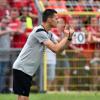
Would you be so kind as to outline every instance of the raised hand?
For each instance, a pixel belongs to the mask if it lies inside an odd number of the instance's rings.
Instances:
[[[68,40],[71,41],[72,40],[72,36],[74,32],[74,28],[67,25],[66,24],[64,31],[65,35],[68,36]]]

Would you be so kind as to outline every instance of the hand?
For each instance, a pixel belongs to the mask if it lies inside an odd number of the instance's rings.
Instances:
[[[72,40],[72,36],[74,32],[74,28],[73,28],[69,26],[65,26],[64,33],[68,36],[68,40],[71,41]]]
[[[69,27],[69,32],[71,36],[72,36],[75,30],[73,29],[75,28]]]
[[[69,30],[68,29],[64,29],[64,35],[68,37],[69,37]]]

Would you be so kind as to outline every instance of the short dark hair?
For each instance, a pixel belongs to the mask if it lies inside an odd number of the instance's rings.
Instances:
[[[46,22],[49,17],[53,17],[53,15],[57,13],[57,11],[53,9],[46,9],[43,13],[42,18],[43,22]]]

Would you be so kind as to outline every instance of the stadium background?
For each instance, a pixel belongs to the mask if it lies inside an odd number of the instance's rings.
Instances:
[[[43,65],[39,71],[33,78],[33,80],[31,90],[32,93],[45,93],[43,92],[52,93],[56,92],[63,93],[64,93],[65,98],[63,99],[66,99],[66,95],[74,97],[75,95],[76,97],[80,94],[81,95],[79,98],[84,95],[85,98],[81,99],[83,100],[87,100],[88,96],[86,95],[90,94],[90,97],[94,96],[94,100],[98,100],[99,96],[100,85],[100,77],[99,79],[100,71],[100,67],[99,69],[100,63],[100,34],[100,1],[98,0],[22,0],[24,1],[18,0],[0,0],[0,26],[2,23],[2,19],[4,18],[8,19],[7,24],[6,22],[6,27],[10,27],[13,31],[14,35],[10,35],[10,48],[0,47],[0,62],[6,62],[7,64],[6,68],[5,69],[4,74],[2,74],[2,67],[0,70],[0,76],[4,77],[5,81],[5,83],[4,84],[0,84],[3,89],[4,90],[0,92],[4,94],[4,96],[0,95],[0,98],[4,99],[6,93],[12,93],[12,73],[11,71],[12,65],[14,61],[18,55],[26,40],[33,27],[41,23],[41,16],[42,12],[45,9],[49,8],[53,8],[57,10],[59,14],[59,16],[63,18],[66,22],[67,24],[72,25],[74,24],[74,28],[75,27],[77,32],[81,31],[85,33],[85,39],[89,38],[89,41],[83,40],[87,42],[83,43],[73,44],[76,46],[80,48],[84,48],[84,49],[81,53],[77,53],[69,47],[65,50],[68,55],[68,58],[60,58],[58,53],[57,60],[58,61],[69,61],[70,65],[70,68],[68,69],[58,65],[56,67],[56,75],[55,80],[56,82],[50,86],[49,85],[47,81],[47,66],[46,55],[44,51],[44,61]],[[1,54],[5,54],[10,56],[8,61],[2,60],[4,59]],[[65,70],[69,70],[71,72],[67,75]],[[11,20],[15,15],[16,21]],[[69,83],[67,82],[64,84],[64,80],[69,80]],[[23,13],[27,12],[26,16],[25,18]],[[82,95],[79,91],[85,91]],[[68,88],[64,90],[64,85]],[[58,93],[58,98],[62,99],[64,98],[60,98]],[[20,34],[15,34],[17,33],[22,33]],[[71,92],[73,94],[68,94]],[[11,94],[12,99],[13,95]],[[73,99],[68,98],[71,100]],[[72,92],[75,91],[75,93]]]

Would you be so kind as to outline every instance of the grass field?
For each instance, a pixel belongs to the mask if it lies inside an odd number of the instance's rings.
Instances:
[[[67,92],[69,93],[65,92],[67,93],[53,93],[39,94],[30,94],[30,100],[100,100],[100,92]],[[0,100],[16,100],[16,96],[12,94],[0,94]]]

